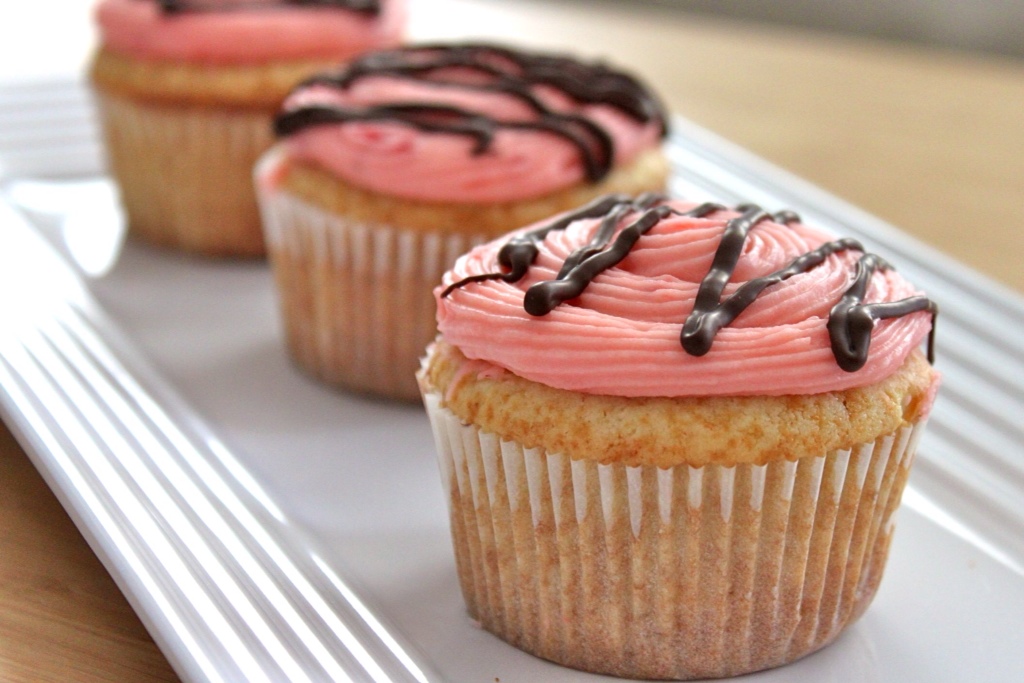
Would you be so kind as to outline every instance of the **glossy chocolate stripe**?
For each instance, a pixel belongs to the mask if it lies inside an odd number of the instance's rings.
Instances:
[[[873,327],[876,321],[908,315],[915,312],[926,311],[932,314],[933,321],[928,344],[929,361],[934,363],[934,347],[935,319],[938,313],[938,304],[923,296],[916,296],[893,302],[862,303],[874,271],[892,268],[885,260],[874,254],[866,253],[858,260],[854,282],[841,299],[830,311],[828,326],[833,354],[841,369],[851,372],[860,369],[867,360]]]
[[[646,193],[638,197],[633,203],[622,203],[608,212],[591,242],[575,251],[567,258],[558,275],[559,279],[567,276],[571,270],[588,258],[603,249],[611,240],[618,225],[628,212],[633,209],[644,210],[654,207],[666,200],[666,196],[656,193]]]
[[[561,137],[577,147],[583,161],[587,178],[593,181],[599,179],[610,167],[613,145],[611,138],[601,129],[578,117],[554,117],[531,121],[499,121],[461,108],[444,105],[414,104],[397,104],[366,107],[361,109],[324,106],[310,106],[285,113],[275,119],[274,130],[278,136],[285,136],[313,126],[360,121],[387,121],[410,126],[424,132],[444,133],[470,137],[475,143],[471,153],[475,156],[487,152],[498,129],[515,130],[532,130],[546,132]]]
[[[576,264],[567,270],[564,266],[557,279],[538,283],[529,288],[524,297],[524,309],[533,316],[545,315],[563,302],[580,296],[589,284],[602,272],[620,263],[633,249],[640,237],[669,215],[681,215],[693,217],[702,217],[723,208],[716,204],[706,203],[682,214],[665,205],[648,208],[633,223],[621,230],[608,249],[600,249],[595,246],[588,246],[585,256],[575,259]],[[616,207],[626,213],[638,209],[634,204]],[[611,215],[617,218],[621,213],[617,210]]]
[[[681,342],[685,350],[692,355],[699,356],[704,355],[710,348],[714,338],[718,331],[732,322],[748,307],[752,304],[763,290],[772,285],[780,283],[797,274],[806,272],[823,262],[829,255],[848,249],[863,251],[863,247],[854,239],[844,239],[828,243],[791,261],[786,267],[766,276],[756,278],[745,283],[732,295],[719,303],[717,295],[712,303],[701,307],[696,306],[684,325],[681,335]],[[798,220],[794,217],[790,220]]]
[[[516,282],[524,276],[535,260],[539,252],[537,244],[545,238],[550,232],[563,230],[576,220],[605,217],[618,206],[631,203],[627,195],[608,195],[596,199],[576,210],[563,215],[556,221],[512,238],[502,247],[498,254],[498,264],[505,272],[487,273],[466,278],[449,285],[441,294],[441,298],[446,298],[455,290],[471,283],[492,280],[502,280],[508,282]],[[617,228],[617,223],[611,227]]]
[[[693,311],[686,321],[681,334],[681,341],[684,349],[689,353],[696,356],[704,355],[710,348],[714,335],[713,322],[715,318],[713,312],[718,308],[722,293],[731,278],[742,252],[749,231],[760,222],[769,218],[768,214],[759,207],[753,206],[738,207],[744,214],[727,222],[711,267],[703,279],[696,295]]]
[[[613,71],[600,64],[586,64],[565,56],[527,53],[507,48],[481,44],[428,45],[371,53],[353,62],[337,74],[319,74],[300,85],[297,90],[319,85],[344,91],[363,78],[381,76],[428,83],[468,92],[484,92],[508,95],[526,104],[537,115],[533,121],[499,120],[483,113],[459,109],[451,128],[425,124],[419,114],[435,106],[428,102],[405,102],[401,113],[396,106],[358,108],[339,105],[313,105],[284,111],[278,117],[274,128],[280,136],[290,135],[310,126],[372,120],[400,122],[427,132],[465,134],[467,125],[488,131],[483,148],[474,148],[476,155],[486,149],[496,130],[503,129],[533,130],[553,134],[571,143],[578,150],[588,182],[595,182],[606,176],[614,163],[615,149],[612,137],[605,128],[584,114],[551,110],[534,92],[538,86],[554,87],[579,104],[608,104],[641,123],[656,121],[663,136],[667,132],[663,109],[647,89],[627,74]],[[453,69],[475,73],[482,80],[470,82],[445,78],[444,71]],[[329,117],[317,109],[331,109],[336,112],[333,118]],[[444,108],[449,114],[456,115],[456,108]]]
[[[470,276],[448,286],[441,294],[442,298],[471,283],[497,279],[513,283],[523,278],[539,253],[538,244],[552,232],[565,229],[574,221],[584,219],[602,220],[592,239],[567,257],[556,279],[533,284],[524,295],[523,310],[534,316],[546,315],[563,302],[579,297],[600,273],[621,262],[633,251],[643,235],[668,216],[706,217],[726,207],[708,202],[682,213],[662,204],[667,198],[651,194],[635,200],[617,194],[599,199],[552,222],[511,238],[499,251],[498,260],[503,272]],[[848,238],[828,242],[791,260],[786,267],[744,283],[724,301],[722,295],[735,270],[751,230],[767,219],[786,225],[799,222],[799,215],[787,210],[773,215],[754,205],[740,205],[735,210],[743,213],[727,222],[708,273],[702,279],[691,313],[684,322],[679,341],[689,355],[700,356],[710,352],[716,334],[746,310],[765,289],[821,265],[830,256],[846,250],[865,251],[858,241]],[[863,303],[868,285],[875,272],[893,268],[876,254],[865,253],[857,262],[854,280],[836,305],[831,309],[827,326],[836,363],[843,371],[854,372],[867,362],[873,328],[878,321],[924,311],[931,313],[933,320],[928,343],[928,359],[934,363],[934,338],[938,304],[921,295],[890,302]],[[611,239],[619,225],[636,213],[640,215]]]
[[[424,44],[397,50],[379,51],[365,55],[337,74],[318,74],[304,83],[332,85],[344,89],[363,77],[383,75],[422,81],[443,70],[455,68],[472,70],[492,78],[491,82],[458,84],[464,88],[509,94],[528,104],[538,113],[552,113],[532,92],[532,86],[547,85],[561,91],[577,102],[611,105],[640,122],[657,121],[663,134],[668,130],[663,108],[650,91],[634,78],[626,73],[613,70],[599,63],[586,63],[564,55],[532,53],[501,46],[479,43],[460,44]]]

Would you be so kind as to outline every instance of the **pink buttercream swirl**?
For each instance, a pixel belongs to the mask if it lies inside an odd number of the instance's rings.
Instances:
[[[634,78],[598,64],[586,64],[564,56],[535,54],[487,45],[431,45],[368,54],[338,74],[312,80],[291,94],[278,118],[278,133],[284,136],[289,158],[312,163],[359,187],[407,199],[464,203],[516,201],[537,197],[585,182],[597,182],[614,167],[628,164],[646,150],[655,149],[665,130],[663,111],[651,94]]]
[[[487,362],[525,378],[558,388],[589,393],[628,396],[778,395],[821,393],[876,383],[894,373],[930,333],[935,306],[889,266],[851,240],[836,240],[786,212],[771,217],[755,207],[727,208],[646,197],[636,201],[610,196],[552,222],[530,227],[477,248],[460,258],[436,291],[440,335],[469,358]],[[853,309],[868,342],[847,339],[843,344],[863,347],[862,366],[843,369],[829,325],[846,324],[835,311]],[[703,312],[728,308],[730,297],[743,298],[754,288],[758,293],[713,332],[707,349],[684,348]],[[727,240],[735,239],[737,225],[744,223],[734,263],[729,264]]]
[[[254,2],[250,0],[223,0],[203,3],[202,11],[163,12],[157,0],[100,0],[95,11],[101,44],[111,51],[143,60],[194,63],[216,65],[257,65],[275,61],[346,61],[369,50],[393,47],[401,42],[407,15],[406,0],[382,0],[379,14],[371,14],[341,7],[302,5],[280,2]]]

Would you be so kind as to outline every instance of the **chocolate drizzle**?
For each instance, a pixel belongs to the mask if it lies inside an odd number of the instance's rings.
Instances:
[[[928,343],[929,362],[934,362],[934,347],[935,319],[938,313],[938,306],[925,296],[920,295],[893,302],[863,303],[863,298],[872,275],[876,270],[892,268],[882,258],[874,254],[866,253],[858,261],[854,283],[837,304],[831,309],[828,324],[833,354],[841,368],[847,371],[856,371],[865,364],[869,349],[870,335],[876,320],[900,317],[919,311],[927,311],[932,314],[933,324]]]
[[[358,121],[390,121],[428,132],[466,136],[474,140],[473,155],[486,154],[497,131],[504,129],[541,131],[563,138],[576,147],[584,164],[587,179],[593,183],[607,175],[614,162],[614,142],[606,130],[586,115],[553,110],[536,95],[536,87],[541,85],[557,89],[580,104],[606,104],[643,123],[656,122],[663,136],[667,129],[662,107],[636,79],[600,64],[586,64],[562,55],[533,54],[485,44],[427,45],[369,53],[338,73],[321,75],[302,83],[299,88],[319,85],[345,90],[363,77],[382,76],[429,83],[470,92],[491,92],[511,96],[526,104],[537,116],[531,120],[501,120],[472,110],[426,102],[407,102],[365,107],[328,105],[308,105],[281,113],[274,122],[277,136],[288,136],[311,126]]]
[[[666,205],[657,203],[656,195],[648,195],[634,207],[629,204],[618,204],[602,223],[592,242],[571,254],[555,280],[537,283],[529,288],[524,297],[524,309],[532,315],[539,316],[547,314],[560,304],[579,296],[598,274],[616,265],[629,255],[639,238],[666,217],[679,212]],[[607,249],[605,247],[619,222],[629,213],[638,209],[642,212],[640,216],[621,231]],[[703,216],[722,208],[714,204],[704,204],[683,215]]]
[[[827,325],[833,354],[840,368],[850,373],[859,369],[867,362],[872,330],[877,321],[927,311],[934,317],[928,343],[929,362],[934,362],[934,320],[939,312],[936,304],[922,294],[893,302],[863,303],[868,285],[875,272],[893,268],[876,254],[866,253],[860,242],[851,238],[837,239],[799,256],[778,271],[747,281],[723,301],[722,295],[738,263],[750,231],[767,219],[786,225],[799,222],[799,216],[790,210],[771,214],[754,205],[742,205],[735,208],[741,214],[727,222],[709,271],[701,281],[692,310],[683,325],[680,340],[683,350],[696,357],[708,353],[718,332],[737,318],[765,289],[821,265],[830,255],[850,250],[864,253],[857,262],[853,283],[831,310]],[[524,293],[524,309],[533,316],[544,316],[560,304],[580,296],[597,275],[625,259],[643,235],[669,215],[703,218],[726,207],[708,202],[682,213],[665,204],[667,197],[648,193],[634,200],[620,194],[602,197],[550,223],[510,239],[497,254],[501,272],[472,276],[449,285],[441,294],[442,298],[471,283],[492,280],[515,282],[523,278],[539,253],[538,245],[552,231],[563,230],[578,219],[602,219],[590,242],[569,255],[555,279],[534,284]],[[620,224],[628,218],[632,221],[615,234]]]
[[[249,0],[245,2],[225,2],[218,0],[158,0],[158,4],[164,14],[177,14],[189,12],[209,12],[256,9],[265,9],[283,6],[297,6],[320,7],[344,9],[369,15],[378,15],[381,9],[379,0]]]
[[[746,282],[724,301],[720,301],[721,294],[732,268],[709,272],[700,288],[693,312],[688,318],[681,333],[681,343],[690,355],[701,356],[708,352],[718,331],[729,324],[752,303],[761,292],[769,286],[782,282],[799,273],[806,272],[823,262],[830,255],[847,249],[864,250],[858,241],[848,238],[824,244],[820,247],[797,258],[784,268],[771,274]]]

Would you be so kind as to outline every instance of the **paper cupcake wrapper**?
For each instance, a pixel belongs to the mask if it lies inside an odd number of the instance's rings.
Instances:
[[[252,168],[259,157],[272,143],[272,112],[212,107],[160,106],[100,93],[96,94],[110,168],[117,181],[128,220],[129,233],[152,243],[213,256],[261,256],[265,253],[258,209],[252,185]]]
[[[863,612],[879,586],[893,530],[892,524],[923,425],[914,425],[856,447],[816,457],[758,465],[659,468],[598,464],[527,448],[466,425],[441,405],[437,394],[423,396],[434,430],[442,478],[447,491],[458,576],[470,615],[486,629],[529,653],[575,668],[632,678],[683,679],[729,676],[782,665],[826,645]]]
[[[406,401],[420,398],[415,376],[423,351],[436,334],[436,308],[432,291],[457,257],[485,238],[477,236],[410,230],[386,224],[354,222],[303,201],[286,192],[261,189],[260,205],[290,353],[301,368],[324,382],[353,390]]]

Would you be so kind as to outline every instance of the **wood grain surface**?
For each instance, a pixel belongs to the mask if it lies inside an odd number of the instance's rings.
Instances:
[[[487,38],[599,56],[641,74],[663,97],[672,110],[886,220],[1018,291],[1024,291],[1024,207],[1024,133],[1020,121],[1024,106],[1024,64],[1011,60],[694,17],[663,10],[640,12],[632,2],[543,2],[532,0],[413,0],[412,38]],[[176,676],[127,602],[6,427],[0,426],[0,681],[176,681]],[[68,55],[69,63],[84,56]]]

